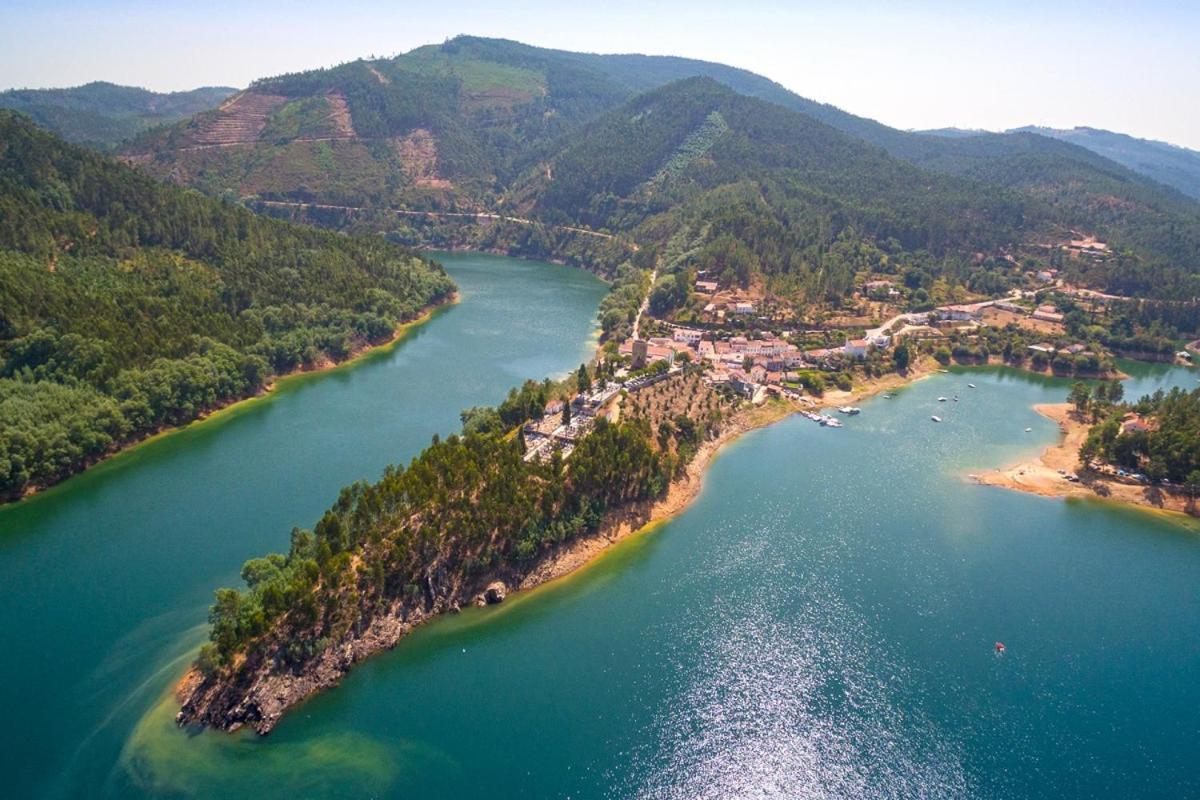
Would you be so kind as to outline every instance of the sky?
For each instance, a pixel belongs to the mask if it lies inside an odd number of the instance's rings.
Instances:
[[[535,45],[592,52],[637,52],[691,57],[725,63],[763,74],[799,94],[904,129],[955,127],[998,130],[1030,124],[1056,127],[1093,126],[1200,149],[1200,0],[1151,0],[1124,2],[1061,0],[858,2],[750,0],[555,2],[359,0],[241,0],[107,0],[0,0],[0,88],[44,88],[104,80],[162,91],[209,85],[244,86],[256,78],[335,64],[361,57],[393,55],[463,33],[514,39]]]

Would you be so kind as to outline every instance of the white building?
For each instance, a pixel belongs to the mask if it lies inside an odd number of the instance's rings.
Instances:
[[[679,342],[690,344],[698,343],[702,339],[703,331],[687,328],[677,328],[673,329],[673,340]]]

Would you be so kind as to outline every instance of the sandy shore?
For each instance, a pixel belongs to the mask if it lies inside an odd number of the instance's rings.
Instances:
[[[1089,497],[1196,516],[1195,504],[1183,494],[1124,480],[1086,468],[1080,463],[1078,452],[1086,438],[1090,424],[1078,416],[1070,403],[1040,404],[1033,407],[1037,412],[1059,424],[1062,435],[1058,443],[1047,448],[1038,457],[1000,469],[978,473],[972,477],[979,484],[1006,488],[1051,497]],[[1059,471],[1079,475],[1080,481],[1076,483],[1067,481]]]

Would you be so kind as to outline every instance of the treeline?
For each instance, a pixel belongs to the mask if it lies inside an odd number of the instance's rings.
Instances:
[[[245,209],[155,182],[129,168],[46,134],[15,114],[0,111],[0,420],[0,496],[7,497],[60,480],[128,441],[164,426],[185,423],[207,410],[259,391],[271,375],[345,358],[363,346],[389,339],[399,323],[448,296],[453,284],[437,265],[384,240],[343,236],[263,219]]]
[[[463,411],[465,433],[435,440],[407,466],[389,466],[378,484],[356,483],[346,488],[312,530],[293,530],[290,552],[247,561],[241,572],[247,589],[219,589],[210,614],[210,642],[200,651],[199,666],[207,676],[228,675],[235,664],[272,664],[272,669],[295,669],[354,631],[362,631],[376,614],[396,613],[397,607],[434,611],[468,600],[496,578],[516,583],[549,548],[596,529],[610,509],[661,495],[694,455],[699,443],[714,433],[723,403],[709,400],[701,420],[671,416],[665,402],[657,415],[644,413],[614,425],[601,417],[565,463],[556,455],[546,462],[524,462],[522,438],[511,433],[514,426],[541,413],[549,385],[528,381],[496,409],[477,408]],[[501,427],[480,429],[473,421],[502,418]],[[693,388],[695,376],[675,378]]]
[[[1089,410],[1101,420],[1094,424],[1079,453],[1085,462],[1099,458],[1130,471],[1143,473],[1152,483],[1167,480],[1184,486],[1194,494],[1200,493],[1200,389],[1188,392],[1177,387],[1166,393],[1160,390],[1131,404],[1121,404],[1119,393],[1114,399],[1105,397],[1086,399],[1074,398],[1082,410]],[[1131,412],[1148,421],[1148,427],[1135,427],[1122,433],[1122,420]]]

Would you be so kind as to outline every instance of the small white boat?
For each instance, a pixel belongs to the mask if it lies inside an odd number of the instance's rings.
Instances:
[[[936,415],[932,415],[931,418],[932,421],[937,423],[941,423],[942,422],[942,418]]]
[[[1025,432],[1031,432],[1032,430],[1032,428],[1031,427],[1027,427],[1025,430]]]
[[[953,399],[954,402],[958,402],[959,400],[958,396],[954,396]]]
[[[967,386],[971,389],[975,389],[976,387],[976,385],[972,383],[968,383]]]
[[[849,406],[838,407],[838,411],[843,414],[850,415],[855,415],[860,413],[861,409],[857,407]]]
[[[948,398],[947,398],[943,396],[940,396],[937,398],[938,402],[947,402]]]

